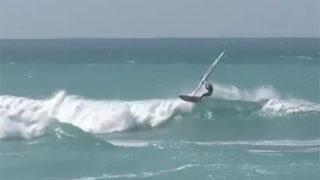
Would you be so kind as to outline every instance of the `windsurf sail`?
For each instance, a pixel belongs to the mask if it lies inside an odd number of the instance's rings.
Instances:
[[[195,90],[193,91],[192,96],[196,96],[195,95],[199,90],[204,83],[208,78],[213,71],[213,70],[218,63],[219,61],[223,56],[225,52],[223,51],[213,62],[209,67],[203,76],[200,82]]]

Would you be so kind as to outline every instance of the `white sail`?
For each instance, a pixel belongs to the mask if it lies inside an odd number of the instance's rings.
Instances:
[[[209,67],[208,69],[203,76],[199,84],[192,94],[194,96],[199,90],[203,84],[207,79],[213,71],[214,68],[217,64],[224,54],[226,52],[222,52],[213,62]]]

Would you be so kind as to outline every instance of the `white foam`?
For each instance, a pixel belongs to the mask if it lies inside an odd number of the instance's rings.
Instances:
[[[318,59],[308,56],[296,56],[296,58],[301,59],[309,60],[313,60],[313,61]]]
[[[0,139],[21,137],[26,139],[30,139],[35,136],[39,136],[39,135],[43,134],[45,128],[48,122],[44,121],[40,121],[37,119],[23,119],[12,117],[1,117],[0,126]]]
[[[77,137],[64,131],[63,130],[61,127],[57,127],[59,128],[55,128],[55,130],[54,130],[57,137],[57,138],[62,139],[63,137],[64,136],[74,138],[76,139]]]
[[[186,164],[170,169],[165,169],[152,172],[131,173],[127,174],[104,174],[100,176],[94,177],[85,177],[75,178],[71,180],[95,180],[104,179],[129,178],[140,178],[138,179],[144,178],[148,178],[157,176],[169,173],[182,171],[187,169],[199,167],[213,167],[226,168],[226,166],[227,165],[218,163],[214,164],[204,164],[192,163],[188,163],[190,164]]]
[[[258,101],[273,98],[280,98],[279,94],[273,87],[269,85],[263,86],[249,90],[242,90],[237,87],[233,85],[215,83],[213,95],[214,98],[218,98],[230,100],[234,100],[253,101]]]
[[[192,110],[192,104],[184,102],[178,99],[160,99],[137,101],[107,101],[91,100],[71,95],[67,95],[62,91],[51,98],[42,100],[36,100],[28,98],[9,96],[0,96],[0,138],[15,137],[31,138],[42,134],[50,119],[55,119],[61,122],[68,123],[78,127],[87,132],[96,133],[108,133],[117,131],[121,131],[136,127],[155,127],[165,122],[172,117],[177,112],[186,112]]]
[[[49,124],[50,120],[45,112],[41,110],[41,101],[32,100],[25,98],[16,97],[10,96],[1,96],[0,99],[0,139],[7,138],[11,138],[22,137],[28,139],[43,134],[45,127]]]
[[[109,140],[106,142],[110,143],[115,146],[124,147],[147,147],[151,145],[150,141],[134,140]],[[153,144],[155,144],[154,142]]]
[[[153,140],[123,139],[113,139],[111,140],[106,140],[107,142],[112,144],[116,146],[125,147],[134,147],[138,148],[143,147],[153,147],[168,146],[168,142],[170,147],[187,144],[188,145],[205,146],[209,147],[214,146],[253,146],[274,147],[289,147],[287,148],[294,147],[298,147],[311,148],[320,146],[320,139],[304,140],[285,140],[287,139],[279,140],[262,140],[240,141],[187,141],[183,140],[179,141],[169,141]]]
[[[242,141],[205,141],[207,142],[199,141],[184,141],[184,143],[189,144],[195,144],[201,146],[244,146],[242,145],[251,146],[268,146],[272,147],[273,146],[292,147],[307,147],[320,146],[320,141],[319,139],[316,139],[312,140],[270,140]]]
[[[289,99],[285,100],[279,99],[269,99],[266,104],[265,103],[262,109],[262,113],[263,115],[272,116],[284,116],[290,114],[304,112],[320,112],[320,105],[318,104],[299,99]]]
[[[296,153],[312,153],[319,152],[320,148],[318,147],[313,147],[309,148],[305,148],[299,149],[291,148],[278,150],[262,149],[251,149],[247,151],[254,154],[266,155],[279,156],[283,155],[281,153],[285,152]]]
[[[315,61],[319,58],[313,57],[300,55],[296,56],[281,55],[280,54],[280,58],[291,58],[289,59],[295,58],[303,60]]]
[[[231,85],[221,84],[217,83],[215,86],[215,90],[212,97],[216,98],[230,100],[239,100],[243,101],[266,102],[263,106],[261,110],[261,115],[266,116],[284,116],[290,114],[304,112],[320,112],[320,104],[315,103],[300,99],[283,99],[279,93],[270,85],[263,86],[250,90],[242,90],[235,86]],[[262,101],[266,99],[268,101]]]

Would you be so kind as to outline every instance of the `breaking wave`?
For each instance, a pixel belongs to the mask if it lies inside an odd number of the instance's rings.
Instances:
[[[272,98],[267,101],[262,108],[262,114],[269,116],[285,116],[285,115],[297,113],[320,112],[320,105],[315,103],[299,99],[291,99],[285,100]]]
[[[63,91],[57,93],[52,97],[45,99],[35,99],[23,97],[9,96],[4,95],[0,97],[0,139],[13,138],[22,138],[29,139],[40,136],[44,133],[46,128],[52,121],[57,122],[70,124],[86,132],[95,134],[116,132],[125,130],[156,127],[173,119],[178,118],[185,113],[192,113],[193,109],[195,105],[178,99],[157,99],[134,101],[104,100],[98,100],[88,99],[73,95],[68,95]],[[228,85],[216,84],[215,91],[212,99],[205,101],[204,105],[199,108],[206,108],[206,104],[212,104],[221,109],[222,104],[229,104],[229,109],[232,105],[237,104],[234,108],[241,111],[251,104],[247,102],[253,102],[254,110],[261,112],[260,114],[270,116],[283,116],[294,113],[316,112],[320,113],[320,105],[315,103],[297,99],[281,99],[280,95],[270,86],[265,86],[252,90],[241,90],[232,85]],[[218,100],[223,99],[224,103]]]
[[[178,112],[189,112],[192,108],[192,104],[181,101],[177,99],[161,99],[134,101],[91,100],[72,95],[68,95],[63,91],[58,93],[51,98],[43,100],[37,100],[28,98],[11,96],[0,96],[0,138],[17,137],[29,138],[41,135],[50,121],[57,120],[60,122],[71,124],[87,132],[98,134],[99,133],[107,133],[126,130],[133,128],[146,127],[155,127],[167,121]]]

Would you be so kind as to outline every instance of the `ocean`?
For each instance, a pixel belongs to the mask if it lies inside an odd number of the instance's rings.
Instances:
[[[192,180],[196,179],[231,180],[318,180],[320,176],[320,53],[319,38],[153,38],[149,39],[63,39],[41,40],[0,40],[1,59],[0,100],[0,178],[4,180],[87,180],[118,179],[171,179]],[[226,54],[219,63],[210,78],[215,88],[212,96],[196,104],[185,102],[179,99],[178,95],[192,93],[209,65],[225,49]]]

